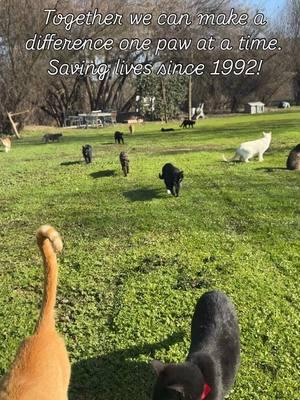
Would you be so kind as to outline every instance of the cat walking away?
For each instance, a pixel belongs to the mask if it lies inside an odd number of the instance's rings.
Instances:
[[[0,382],[0,400],[67,400],[67,395],[70,376],[70,364],[67,352],[63,338],[57,332],[55,326],[55,308],[58,273],[56,253],[62,250],[62,242],[60,237],[56,230],[50,226],[46,225],[40,228],[37,233],[37,242],[43,258],[44,266],[44,292],[42,305],[39,318],[33,335],[24,340],[19,349],[12,365],[8,373],[4,376]]]
[[[270,145],[272,138],[272,132],[267,133],[263,132],[263,138],[253,141],[246,142],[241,144],[237,150],[233,158],[228,161],[223,154],[223,160],[227,162],[237,161],[250,162],[248,161],[258,154],[259,157],[259,162],[263,161],[263,155],[268,149]]]
[[[114,135],[115,143],[122,144],[124,144],[124,140],[123,133],[118,131],[116,131]]]

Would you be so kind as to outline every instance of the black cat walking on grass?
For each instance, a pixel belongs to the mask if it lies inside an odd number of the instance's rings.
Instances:
[[[182,399],[195,400],[223,400],[234,383],[240,360],[240,345],[238,321],[234,306],[228,297],[221,292],[213,291],[205,294],[200,298],[196,306],[192,321],[191,334],[191,343],[186,362],[179,364],[164,364],[159,361],[153,361],[152,365],[158,377],[154,389],[152,400],[178,400]]]
[[[184,177],[183,171],[181,171],[172,164],[168,163],[163,166],[162,170],[162,174],[159,174],[159,178],[164,180],[168,193],[174,195],[172,196],[178,197],[182,182],[182,181]]]
[[[122,144],[124,144],[124,140],[123,133],[118,131],[116,131],[114,135],[115,143]]]
[[[82,152],[84,159],[86,163],[87,164],[92,163],[92,146],[88,144],[83,146],[82,147]]]

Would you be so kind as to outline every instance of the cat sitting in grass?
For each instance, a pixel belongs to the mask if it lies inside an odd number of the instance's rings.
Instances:
[[[0,141],[4,147],[6,153],[8,153],[11,149],[11,139],[8,137],[0,137]]]
[[[263,159],[263,155],[268,149],[270,145],[272,137],[272,132],[267,133],[263,132],[263,138],[253,141],[246,142],[241,144],[236,151],[234,157],[229,160],[226,159],[224,155],[223,156],[224,161],[229,162],[236,161],[249,162],[249,160],[258,155],[260,163]]]
[[[290,153],[287,162],[287,169],[290,170],[295,170],[300,171],[300,144],[298,144]]]

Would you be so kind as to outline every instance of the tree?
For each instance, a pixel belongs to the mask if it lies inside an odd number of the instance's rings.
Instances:
[[[56,121],[57,125],[62,127],[64,124],[66,116],[74,114],[78,111],[82,83],[82,79],[78,77],[74,79],[68,80],[60,79],[56,79],[51,81],[48,86],[43,103],[40,105],[41,109]]]
[[[42,65],[42,53],[33,53],[26,51],[24,44],[25,38],[32,35],[37,31],[43,32],[43,20],[41,16],[44,5],[44,2],[40,0],[0,0],[0,104],[0,130],[8,132],[12,129],[7,116],[7,112],[15,113],[27,109],[32,110],[40,104],[41,99],[44,88],[45,75]],[[27,115],[21,114],[18,121],[22,124]],[[26,10],[26,18],[24,18],[24,10]]]
[[[292,67],[293,73],[293,82],[294,94],[297,104],[300,104],[300,0],[287,0],[286,5],[287,12],[287,16],[286,34],[289,40],[290,44],[290,51],[291,57],[290,59]]]
[[[152,74],[153,75],[139,77],[136,81],[137,87],[137,93],[141,99],[141,111],[152,119],[163,119],[166,123],[170,119],[178,116],[181,107],[185,102],[187,98],[187,94],[188,82],[186,78],[174,75],[175,76],[159,76]],[[154,109],[147,107],[147,102],[144,102],[143,99],[154,99]],[[148,102],[148,104],[152,102]]]

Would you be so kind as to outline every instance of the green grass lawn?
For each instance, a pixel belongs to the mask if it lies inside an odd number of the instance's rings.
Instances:
[[[32,333],[38,316],[42,293],[42,276],[41,259],[35,241],[35,231],[42,224],[51,223],[64,237],[64,250],[59,260],[60,280],[57,304],[57,325],[66,340],[72,364],[71,400],[145,400],[150,398],[155,377],[149,365],[149,360],[158,359],[168,362],[184,360],[189,346],[190,324],[195,304],[203,292],[219,288],[231,297],[237,308],[241,328],[242,360],[237,381],[230,395],[231,400],[295,400],[300,398],[299,366],[300,362],[299,263],[300,233],[300,173],[284,170],[288,153],[300,140],[300,111],[252,116],[213,118],[198,122],[195,129],[180,130],[176,122],[169,125],[178,129],[174,132],[160,133],[161,124],[140,125],[133,136],[126,135],[124,147],[112,144],[114,127],[95,130],[63,130],[64,137],[61,143],[44,145],[41,140],[44,130],[25,131],[22,140],[14,141],[11,154],[0,153],[0,376],[7,370],[22,339]],[[273,142],[262,164],[256,160],[246,164],[222,162],[222,153],[230,157],[241,142],[259,138],[263,131],[273,131]],[[180,198],[169,197],[158,175],[165,162],[172,162],[186,173]],[[122,176],[118,159],[121,149],[129,152],[131,172],[127,179]],[[81,161],[81,146],[87,143],[94,147],[94,163],[87,166]]]

